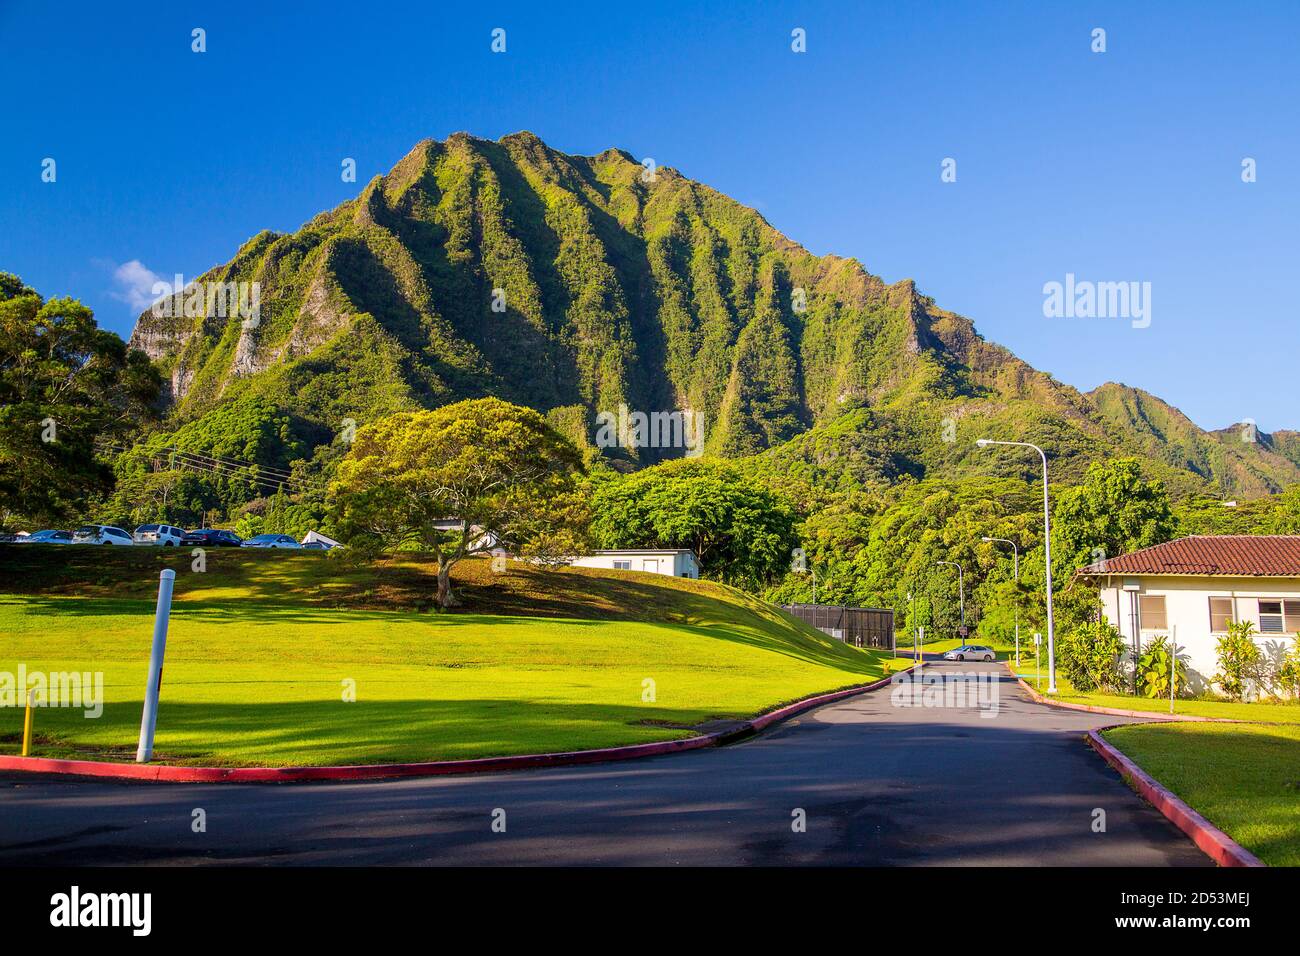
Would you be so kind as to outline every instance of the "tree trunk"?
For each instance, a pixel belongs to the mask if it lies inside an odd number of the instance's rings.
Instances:
[[[446,560],[440,557],[438,566],[436,599],[439,606],[445,608],[456,606],[460,603],[455,596],[451,586],[450,577],[450,571],[454,562]]]

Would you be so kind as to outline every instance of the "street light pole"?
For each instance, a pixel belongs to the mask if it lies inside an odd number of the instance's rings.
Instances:
[[[1013,549],[1013,556],[1014,578],[1017,587],[1016,600],[1014,608],[1015,616],[1015,651],[1017,668],[1021,664],[1019,638],[1018,609],[1018,547],[1015,542],[1007,539],[986,536],[981,539],[986,542],[998,542],[1010,544]]]
[[[1043,449],[1034,444],[1026,442],[1004,441],[981,438],[975,443],[980,447],[999,445],[1031,448],[1038,452],[1042,461],[1044,517],[1044,538],[1046,577],[1046,601],[1049,663],[1049,678],[1048,693],[1057,694],[1054,663],[1054,629],[1050,540],[1050,507],[1048,481],[1048,466],[1047,457]]]
[[[966,624],[964,609],[964,581],[963,568],[959,563],[946,561],[937,561],[936,565],[946,565],[956,567],[959,573],[959,594],[961,621],[961,625],[964,631]]]

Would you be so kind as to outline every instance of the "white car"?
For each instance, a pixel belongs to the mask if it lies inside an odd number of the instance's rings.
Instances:
[[[943,659],[953,661],[964,661],[969,660],[991,662],[996,660],[996,655],[992,648],[979,645],[964,645],[944,653]]]
[[[146,524],[138,527],[134,533],[133,540],[137,545],[180,546],[186,532],[180,528],[163,524]]]
[[[99,525],[87,525],[78,528],[73,535],[73,544],[89,544],[131,546],[134,542],[130,534],[118,527]]]
[[[57,545],[73,543],[73,535],[71,531],[47,529],[38,531],[18,538],[18,543],[37,544],[53,544]]]

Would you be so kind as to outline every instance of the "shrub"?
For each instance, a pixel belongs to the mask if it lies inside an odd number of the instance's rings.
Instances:
[[[1167,636],[1162,634],[1150,642],[1139,659],[1137,666],[1139,689],[1148,698],[1169,698],[1170,692],[1171,665],[1175,696],[1182,693],[1186,686],[1186,666],[1173,655]]]
[[[1101,620],[1079,629],[1067,632],[1059,643],[1058,662],[1063,674],[1076,689],[1085,692],[1097,690],[1118,690],[1122,682],[1120,662],[1126,645],[1116,628]]]
[[[1217,641],[1218,672],[1212,679],[1229,698],[1240,701],[1243,697],[1247,681],[1257,681],[1261,680],[1262,653],[1253,640],[1254,623],[1248,620],[1230,623],[1228,632]]]
[[[1300,697],[1300,633],[1297,633],[1290,648],[1286,651],[1278,665],[1274,675],[1278,688],[1288,696],[1293,698]]]

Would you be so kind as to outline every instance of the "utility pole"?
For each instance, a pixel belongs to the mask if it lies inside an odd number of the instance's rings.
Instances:
[[[1046,604],[1049,675],[1048,693],[1057,694],[1054,663],[1054,627],[1052,581],[1050,511],[1048,464],[1046,453],[1039,446],[1026,442],[1003,441],[981,438],[976,441],[977,446],[984,447],[995,445],[1026,447],[1034,449],[1040,456],[1042,464],[1043,497],[1044,507],[1044,538],[1046,581]]]
[[[964,570],[961,564],[956,562],[944,561],[937,561],[936,565],[944,565],[956,567],[959,573],[959,595],[962,637],[964,642],[966,636],[966,621],[964,607]]]
[[[1018,547],[1013,540],[986,536],[981,539],[985,542],[999,542],[1009,544],[1013,547],[1013,557],[1014,579],[1016,586],[1016,596],[1014,608],[1015,616],[1015,654],[1017,668],[1021,662],[1020,656],[1018,610],[1019,595],[1018,590]]]

